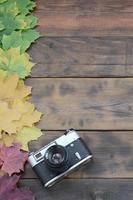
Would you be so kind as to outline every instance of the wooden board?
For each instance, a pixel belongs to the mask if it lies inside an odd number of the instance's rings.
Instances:
[[[52,0],[48,1],[39,0],[37,4],[38,8],[34,14],[39,18],[39,26],[38,28],[43,35],[52,37],[59,36],[98,36],[112,36],[116,35],[127,36],[133,36],[133,5],[131,0],[125,1],[118,1],[113,0],[113,1],[108,0],[108,1],[103,0],[99,2],[98,0],[95,1],[91,0],[86,0],[80,1],[76,0],[62,1],[61,0],[55,1]]]
[[[50,1],[44,0],[38,0],[37,3],[37,11],[42,10],[43,10],[49,14],[56,13],[60,13],[64,14],[69,13],[94,13],[92,14],[99,13],[106,13],[104,12],[113,13],[111,14],[116,13],[120,14],[123,13],[132,13],[133,11],[133,5],[132,0],[121,1],[117,0],[100,0],[100,3],[99,0],[69,0],[65,1],[59,0],[48,0]]]
[[[31,50],[31,55],[36,61],[38,63],[42,65],[49,64],[59,64],[57,65],[66,64],[85,64],[93,64],[102,64],[106,65],[111,64],[126,64],[126,52],[127,40],[115,38],[103,38],[105,39],[99,38],[86,38],[82,37],[66,38],[50,38],[41,37],[36,43],[36,47],[35,44]]]
[[[111,65],[107,64],[105,65],[99,64],[68,64],[70,63],[62,64],[43,64],[42,60],[41,62],[35,65],[37,66],[33,68],[30,78],[31,77],[72,77],[78,78],[79,77],[89,77],[93,78],[100,77],[124,77],[122,78],[129,77],[133,77],[133,65],[129,65],[123,64],[119,65],[115,64]],[[36,56],[37,58],[37,53]],[[40,60],[42,59],[41,57]]]
[[[75,129],[90,130],[133,130],[133,116],[132,112],[133,106],[133,79],[131,78],[124,79],[120,78],[98,78],[94,79],[82,78],[65,78],[67,79],[59,78],[36,78],[34,79],[27,79],[27,85],[33,86],[31,101],[35,103],[36,107],[45,114],[39,124],[39,128],[47,130],[59,130],[66,129],[69,127],[74,127]]]
[[[31,188],[35,195],[37,200],[55,200],[53,199],[66,200],[70,199],[73,200],[77,199],[82,200],[80,199],[87,200],[132,200],[133,198],[133,181],[129,179],[92,179],[88,180],[84,179],[80,180],[64,180],[54,187],[48,190],[44,189],[40,183],[39,180],[33,179],[29,180],[21,180],[20,185],[25,186],[31,187]]]
[[[79,133],[86,142],[87,144],[90,148],[94,156],[93,161],[88,164],[84,166],[76,172],[71,174],[68,178],[73,178],[77,179],[82,178],[133,178],[133,161],[132,157],[133,153],[133,133],[131,132],[98,132],[80,131]],[[64,133],[63,131],[49,131],[47,132],[43,131],[44,135],[40,137],[38,141],[31,142],[30,145],[30,152],[38,150]],[[23,178],[37,178],[31,167],[27,163],[25,172],[22,177]]]
[[[36,67],[33,68],[31,76],[36,77],[117,77],[129,77],[133,76],[133,40],[131,39],[109,38],[94,38],[82,37],[66,38],[68,37],[63,38],[59,38],[41,37],[32,47],[29,52],[31,56],[37,64]]]

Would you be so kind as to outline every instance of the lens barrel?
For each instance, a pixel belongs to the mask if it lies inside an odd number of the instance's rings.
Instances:
[[[68,159],[67,150],[66,152],[65,148],[59,145],[54,145],[50,147],[46,150],[45,156],[44,154],[44,158],[48,166],[56,169],[58,168],[62,168],[66,163]]]

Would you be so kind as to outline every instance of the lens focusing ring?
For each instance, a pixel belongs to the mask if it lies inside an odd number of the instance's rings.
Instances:
[[[65,148],[60,145],[54,145],[52,146],[47,149],[45,154],[44,157],[45,160],[48,165],[53,168],[59,168],[63,166],[64,166],[68,159],[67,150],[66,152]]]

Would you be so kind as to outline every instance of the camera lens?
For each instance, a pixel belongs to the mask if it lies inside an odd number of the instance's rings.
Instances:
[[[49,148],[47,150],[44,157],[45,157],[46,163],[50,166],[56,168],[58,167],[62,167],[67,161],[67,153],[64,147],[63,147],[59,145],[54,145]]]
[[[62,163],[63,159],[63,157],[59,152],[54,154],[53,154],[51,158],[51,159],[54,164],[58,164]]]

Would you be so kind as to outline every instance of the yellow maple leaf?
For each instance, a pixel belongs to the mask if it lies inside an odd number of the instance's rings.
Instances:
[[[13,108],[11,108],[9,107],[7,102],[0,102],[0,134],[3,130],[4,131],[10,134],[11,134],[16,132],[16,128],[17,128],[15,123],[14,123],[15,121],[20,119],[21,115],[18,111]]]
[[[16,142],[20,142],[22,146],[21,149],[26,150],[24,151],[28,151],[28,142],[33,140],[37,140],[37,138],[39,138],[42,134],[41,130],[35,127],[24,127],[21,131],[16,134],[15,142],[16,140]]]
[[[17,99],[16,99],[9,103],[7,102],[0,101],[0,134],[3,130],[4,131],[9,134],[9,135],[14,134],[21,130],[22,128],[26,126],[31,127],[37,122],[39,121],[42,114],[36,110],[35,109],[34,105],[29,102],[23,100]]]
[[[2,131],[2,135],[0,136],[2,136],[0,140],[0,145],[3,146],[4,145],[8,147],[12,146],[12,144],[13,144],[15,140],[16,134],[8,135],[7,133],[3,132]]]
[[[7,146],[8,147],[12,146],[13,143],[18,142],[16,143],[21,143],[22,146],[21,147],[22,150],[28,151],[28,142],[29,142],[33,140],[37,140],[42,134],[41,130],[39,128],[32,126],[34,127],[24,127],[21,131],[16,133],[16,134],[9,135],[5,133],[2,133],[2,138],[0,140],[0,144],[3,145]]]
[[[19,131],[24,127],[26,126],[31,127],[33,126],[33,124],[39,121],[42,114],[42,113],[37,111],[32,103],[26,101],[22,101],[22,100],[17,99],[15,100],[14,100],[12,104],[12,108],[18,112],[22,114],[21,115],[20,119],[14,122],[14,123],[16,126],[18,131]]]
[[[3,70],[0,69],[0,80],[5,80],[3,79],[7,76],[7,72]]]
[[[0,136],[2,132],[3,131],[9,134],[10,135],[16,133],[26,126],[31,127],[37,122],[39,121],[42,114],[43,113],[41,113],[37,111],[32,103],[28,102],[24,99],[23,100],[19,99],[15,99],[9,102],[4,101],[0,101]]]
[[[31,92],[31,87],[29,86],[25,86],[23,81],[21,80],[19,80],[19,76],[17,75],[11,75],[7,76],[6,72],[5,72],[2,70],[0,70],[0,100],[9,101],[15,99],[19,99],[17,98],[21,99],[26,98],[24,99],[28,98],[28,96]]]

